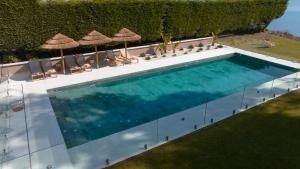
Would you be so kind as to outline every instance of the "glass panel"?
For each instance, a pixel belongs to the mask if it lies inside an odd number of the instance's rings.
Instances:
[[[270,99],[271,97],[271,92],[272,86],[274,82],[272,81],[253,87],[245,87],[244,92],[244,94],[242,104],[242,109],[247,109],[251,107],[255,106]]]
[[[133,154],[133,153],[140,152],[147,150],[148,148],[158,144],[158,129],[157,125],[158,121],[157,120],[150,122],[133,128],[128,130],[123,131],[113,136],[114,138],[110,139],[114,147],[110,153],[110,158],[113,160],[117,160],[121,158],[127,157]]]
[[[204,126],[204,122],[205,104],[188,109],[178,113],[164,117],[158,120],[158,133],[159,141],[165,141],[172,140],[181,136],[185,134],[187,134],[195,130]]]
[[[300,72],[297,72],[296,74],[296,78],[295,87],[298,88],[300,87]]]
[[[26,139],[26,129],[24,115],[23,106],[23,100],[22,85],[10,85],[3,88],[3,85],[0,102],[0,145],[2,158],[2,162],[13,160],[26,154],[27,152],[27,145],[25,141]],[[16,141],[21,141],[21,144],[15,144]]]
[[[294,74],[293,74],[283,77],[279,79],[274,80],[271,96],[274,97],[280,96],[287,93],[291,90],[295,89],[296,85],[297,73],[296,73]]]
[[[5,112],[1,111],[0,114],[1,112],[0,119],[0,157],[2,160],[4,156],[6,151],[6,139],[5,135],[6,127],[6,122],[5,115],[3,113]]]
[[[68,150],[71,159],[75,166],[79,166],[83,164],[79,160],[82,156],[84,153],[89,160],[84,168],[101,168],[118,160],[123,159],[137,153],[142,152],[153,146],[158,144],[157,129],[157,121],[153,121],[148,123],[110,135],[106,137],[83,144],[79,146],[74,147]]]
[[[205,121],[206,125],[208,125],[218,121],[222,120],[235,114],[240,112],[241,102],[243,96],[242,92],[241,92],[228,96],[224,97],[220,99],[209,102],[208,101],[205,117]]]
[[[0,79],[0,85],[6,84],[9,83],[9,77],[7,76],[1,76]]]
[[[2,159],[1,161],[2,163],[4,159],[5,161],[5,156],[7,151],[6,144],[7,141],[6,134],[8,126],[7,125],[7,121],[8,105],[8,101],[7,90],[7,86],[0,84],[0,104],[0,158]]]

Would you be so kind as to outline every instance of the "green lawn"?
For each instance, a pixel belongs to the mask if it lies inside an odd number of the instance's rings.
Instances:
[[[206,128],[202,129],[197,132],[181,138],[119,163],[107,168],[112,169],[213,169],[296,169],[300,167],[300,90],[281,97],[215,124]],[[300,61],[300,42],[270,35],[266,35],[277,45],[274,48],[266,49],[256,47],[261,41],[261,36],[255,35],[251,36],[230,37],[221,39],[222,43],[257,52],[295,61]]]
[[[235,36],[231,37],[221,38],[220,41],[223,44],[251,51],[268,55],[288,60],[300,62],[300,41],[298,41],[282,37],[271,35],[264,33],[258,33],[260,34],[249,35],[239,36]],[[258,47],[263,43],[264,38],[270,39],[272,43],[273,43],[277,46],[270,48],[262,48]]]

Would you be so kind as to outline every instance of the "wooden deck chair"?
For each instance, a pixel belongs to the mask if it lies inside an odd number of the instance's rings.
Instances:
[[[45,75],[42,70],[41,67],[40,63],[37,59],[36,61],[29,61],[29,66],[31,74],[32,80],[36,80],[45,79]]]
[[[80,72],[82,71],[81,67],[78,66],[76,62],[74,56],[68,55],[70,56],[65,56],[65,60],[66,68],[67,66],[71,74],[75,72],[76,73]]]
[[[86,63],[86,62],[83,55],[81,54],[77,54],[75,57],[78,65],[80,66],[83,71],[90,71],[88,72],[92,71],[92,66],[88,63]]]
[[[40,61],[40,64],[44,72],[46,77],[57,77],[57,72],[53,67],[50,59],[44,59]]]

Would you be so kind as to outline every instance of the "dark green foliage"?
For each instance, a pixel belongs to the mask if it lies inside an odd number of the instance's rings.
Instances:
[[[188,49],[193,49],[194,47],[192,44],[188,46]]]
[[[202,42],[200,42],[198,46],[199,47],[203,47],[204,46]]]
[[[219,48],[223,48],[223,45],[219,44],[221,45],[216,46]]]
[[[146,56],[145,59],[146,60],[150,60],[152,58],[150,56]]]
[[[111,36],[122,28],[126,27],[136,32],[142,36],[144,41],[156,40],[160,38],[161,26],[161,20],[163,13],[163,9],[158,7],[160,6],[159,1],[130,1],[126,0],[120,1],[101,1],[97,0],[85,2],[71,1],[73,2],[56,2],[50,1],[47,3],[37,3],[38,0],[6,0],[0,2],[0,44],[3,44],[3,49],[14,49],[23,48],[29,50],[36,50],[48,39],[57,33],[60,32],[77,40],[89,32],[94,29],[106,35]]]
[[[214,1],[207,1],[203,2],[199,1],[175,1],[169,2],[168,6],[169,22],[171,26],[170,31],[173,36],[177,38],[198,36],[209,35],[213,32],[241,32],[258,31],[264,29],[273,19],[282,16],[287,6],[287,0],[224,0],[216,0]]]
[[[145,57],[147,55],[144,53],[142,53],[138,56],[141,57]]]
[[[74,0],[67,2],[60,0],[48,0],[47,4],[44,0],[4,0],[0,2],[0,51],[16,49],[31,50],[38,50],[40,45],[57,33],[60,32],[77,40],[93,29],[110,36],[117,32],[121,27],[126,27],[136,32],[142,36],[142,41],[146,42],[159,40],[161,31],[171,35],[176,39],[180,38],[200,36],[204,36],[214,31],[224,32],[227,31],[244,31],[264,28],[271,20],[282,15],[287,5],[287,0],[255,0],[233,1],[224,0],[212,1],[202,1],[156,0],[92,0],[88,1]]]

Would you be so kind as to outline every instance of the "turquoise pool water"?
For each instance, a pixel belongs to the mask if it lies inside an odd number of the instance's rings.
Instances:
[[[240,91],[246,86],[253,86],[290,74],[296,70],[239,54],[234,54],[226,58],[204,63],[195,63],[174,68],[169,68],[154,72],[145,73],[117,79],[98,82],[58,89],[48,91],[50,99],[66,143],[68,148],[76,146],[132,127],[202,104],[208,101],[214,100]]]

